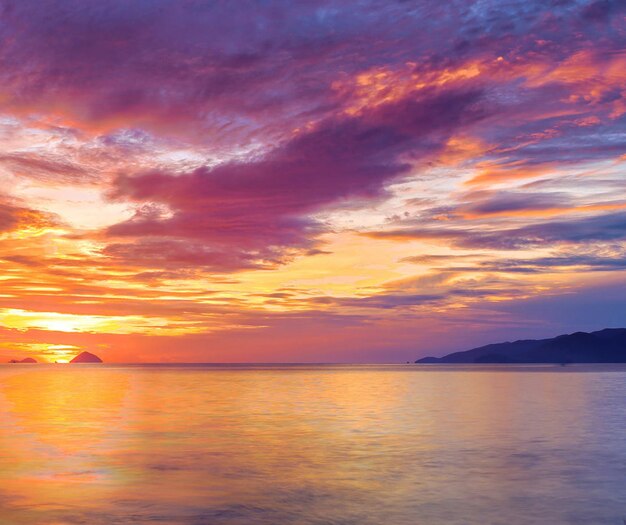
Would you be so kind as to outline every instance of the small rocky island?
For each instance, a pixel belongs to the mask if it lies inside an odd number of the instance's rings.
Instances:
[[[554,363],[559,364],[582,363],[626,363],[626,328],[606,329],[590,333],[580,332],[558,336],[550,339],[532,340],[522,340],[488,345],[465,351],[452,353],[442,357],[427,357],[414,361],[419,364],[450,363],[512,363]]]
[[[11,363],[17,363],[32,364],[36,364],[37,362],[34,358],[28,357],[21,360],[13,359],[8,362]]]
[[[81,353],[75,357],[70,361],[71,364],[92,363],[101,363],[103,362],[99,357],[94,354],[85,351]]]

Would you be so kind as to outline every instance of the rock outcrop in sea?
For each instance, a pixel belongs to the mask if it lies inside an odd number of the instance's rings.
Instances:
[[[94,354],[85,351],[81,353],[72,359],[70,363],[74,364],[87,363],[101,363],[103,362],[99,357]]]
[[[13,359],[8,362],[11,363],[17,363],[34,364],[38,362],[33,358],[29,357],[28,357],[21,360]]]

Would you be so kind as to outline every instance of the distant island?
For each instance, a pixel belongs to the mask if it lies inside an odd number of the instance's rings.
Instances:
[[[425,357],[414,362],[419,364],[442,363],[554,363],[560,364],[581,363],[626,363],[626,328],[619,329],[606,329],[589,333],[581,332],[557,336],[553,338],[537,340],[521,340],[487,345],[469,350],[452,353],[442,357]]]
[[[87,363],[102,363],[102,361],[99,357],[94,354],[85,351],[81,353],[72,359],[70,363],[74,364]]]
[[[38,362],[33,358],[29,357],[28,357],[21,360],[13,359],[10,360],[9,363],[21,363],[34,364]]]

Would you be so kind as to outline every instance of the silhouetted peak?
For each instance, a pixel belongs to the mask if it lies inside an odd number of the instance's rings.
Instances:
[[[589,333],[579,331],[571,334],[560,335],[554,338],[539,340],[522,340],[488,345],[461,352],[457,352],[438,358],[428,357],[415,361],[419,363],[622,363],[626,362],[626,329],[606,329]]]
[[[35,358],[30,357],[28,357],[21,360],[13,359],[8,362],[11,363],[20,363],[33,364],[38,362],[34,359]]]
[[[99,357],[94,354],[85,351],[81,353],[71,360],[70,363],[102,363],[102,361]]]

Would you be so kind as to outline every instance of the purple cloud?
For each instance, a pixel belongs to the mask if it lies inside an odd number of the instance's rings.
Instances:
[[[479,248],[503,250],[514,250],[535,247],[550,246],[561,243],[589,243],[597,241],[626,241],[626,213],[618,212],[581,218],[577,217],[566,220],[551,220],[516,228],[479,228],[468,225],[462,228],[458,226],[436,228],[431,225],[383,231],[371,232],[364,235],[375,238],[400,240],[415,239],[445,240],[460,248],[474,249]]]
[[[145,239],[141,243],[124,248],[126,253],[146,250],[146,239],[186,240],[208,246],[212,253],[239,252],[243,267],[256,259],[259,264],[280,262],[281,251],[289,249],[310,250],[316,246],[316,236],[327,228],[309,215],[344,200],[375,199],[383,197],[386,183],[408,172],[413,163],[423,161],[440,151],[453,131],[483,117],[479,92],[462,90],[428,92],[416,100],[403,100],[362,116],[328,119],[312,131],[298,135],[259,159],[224,164],[213,168],[200,168],[190,173],[178,174],[154,172],[118,177],[111,194],[112,198],[167,206],[166,212],[154,206],[141,208],[132,219],[108,228],[107,237]],[[108,254],[121,254],[121,248],[108,249]]]

